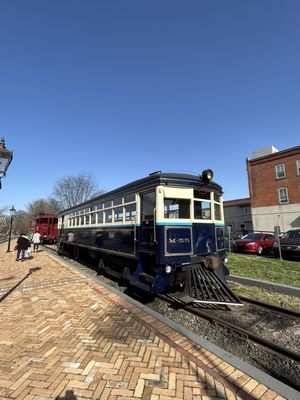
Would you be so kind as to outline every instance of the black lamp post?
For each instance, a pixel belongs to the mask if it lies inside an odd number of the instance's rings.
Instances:
[[[13,158],[13,152],[6,149],[5,140],[4,138],[1,138],[0,143],[0,190],[2,186],[1,182],[1,178],[6,175],[7,170]]]
[[[7,252],[10,252],[10,248],[11,238],[12,228],[13,218],[16,213],[16,210],[13,205],[12,208],[8,211],[10,211],[10,223],[9,232],[8,247]]]

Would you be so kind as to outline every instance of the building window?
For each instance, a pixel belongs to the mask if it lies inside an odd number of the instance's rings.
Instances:
[[[297,175],[300,175],[300,160],[297,160],[296,163]]]
[[[275,166],[276,172],[276,178],[278,179],[285,178],[286,176],[285,172],[285,168],[284,164],[279,164]]]
[[[288,195],[288,191],[287,188],[279,188],[278,190],[279,200],[280,204],[284,204],[289,203]]]
[[[251,210],[250,207],[244,207],[243,209],[243,213],[246,214],[251,214]]]

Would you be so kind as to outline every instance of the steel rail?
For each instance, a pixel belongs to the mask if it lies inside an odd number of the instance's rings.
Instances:
[[[182,309],[207,320],[212,324],[220,326],[224,329],[229,330],[238,335],[245,340],[249,340],[265,348],[268,352],[281,358],[285,360],[293,360],[300,363],[300,353],[289,350],[279,345],[277,345],[250,332],[242,328],[237,327],[232,324],[212,315],[213,314],[198,309],[191,306],[183,306]],[[176,304],[176,301],[165,295],[160,295],[157,296],[164,301],[168,302],[170,304]]]
[[[286,316],[297,319],[300,319],[300,313],[296,311],[288,309],[282,307],[267,303],[262,302],[258,300],[242,296],[239,295],[239,297],[243,302],[256,306],[268,309],[269,310]]]

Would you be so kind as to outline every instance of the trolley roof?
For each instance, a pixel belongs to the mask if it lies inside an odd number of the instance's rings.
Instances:
[[[161,185],[169,185],[187,187],[200,188],[215,192],[222,193],[222,187],[213,181],[206,182],[201,175],[197,175],[177,173],[164,173],[160,171],[149,173],[149,176],[136,180],[113,190],[102,194],[79,204],[59,212],[58,215],[62,215],[72,210],[77,210],[77,209],[98,201],[112,198],[117,195],[125,195],[130,193],[152,188]]]

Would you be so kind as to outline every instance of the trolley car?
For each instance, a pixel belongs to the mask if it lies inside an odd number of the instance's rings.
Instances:
[[[222,189],[218,184],[212,181],[213,174],[212,170],[205,170],[200,176],[183,174],[157,172],[59,213],[59,223],[60,237],[58,252],[77,259],[85,253],[97,259],[99,271],[127,280],[129,285],[152,295],[164,292],[172,293],[182,304],[191,302],[241,305],[239,299],[228,287],[225,282],[228,270],[225,264],[226,256],[224,245],[224,221]]]

